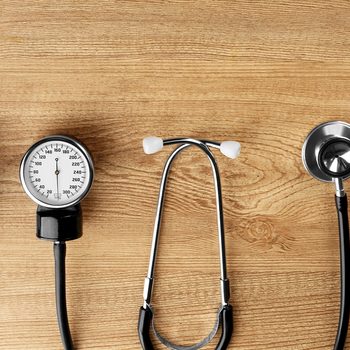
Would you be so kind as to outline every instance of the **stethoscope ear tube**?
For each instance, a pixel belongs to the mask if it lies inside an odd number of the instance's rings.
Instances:
[[[337,336],[335,341],[334,350],[343,350],[345,345],[347,334],[349,321],[350,307],[350,253],[349,232],[348,209],[347,197],[345,193],[343,196],[335,196],[336,205],[338,217],[339,231],[340,255],[341,295],[340,312]]]

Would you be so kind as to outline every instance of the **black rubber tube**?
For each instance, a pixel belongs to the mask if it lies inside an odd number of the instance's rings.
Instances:
[[[348,206],[346,195],[342,197],[335,197],[338,216],[339,230],[340,258],[341,293],[340,312],[338,328],[334,349],[335,350],[343,350],[345,345],[347,334],[349,321],[350,305],[349,295],[350,291],[350,254],[349,235]]]
[[[143,307],[140,308],[138,327],[139,338],[140,340],[141,346],[143,350],[152,350],[154,349],[150,337],[150,331],[153,315],[152,311],[147,305],[146,309]]]
[[[57,319],[61,336],[62,344],[65,350],[74,350],[74,348],[70,332],[68,318],[66,300],[65,266],[66,246],[65,242],[55,242],[54,245],[55,269],[55,282],[56,304]]]
[[[223,350],[227,349],[231,339],[233,331],[233,310],[231,305],[227,305],[222,308],[221,315],[220,314],[221,319],[222,331],[220,339],[218,344],[216,348],[216,350]]]
[[[140,309],[138,327],[138,332],[141,345],[143,350],[154,350],[154,348],[150,336],[150,332],[153,316],[152,311],[148,305],[146,308],[142,307]],[[221,336],[217,345],[215,348],[217,350],[226,350],[228,346],[232,336],[233,330],[233,313],[231,305],[225,305],[222,309],[220,313],[220,321],[222,329]]]

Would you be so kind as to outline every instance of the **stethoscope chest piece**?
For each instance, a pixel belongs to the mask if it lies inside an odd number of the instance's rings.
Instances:
[[[304,143],[302,151],[302,157],[305,168],[311,175],[319,180],[327,182],[332,182],[336,178],[341,178],[344,180],[350,176],[350,124],[338,121],[324,123],[319,125],[312,130],[307,137]]]

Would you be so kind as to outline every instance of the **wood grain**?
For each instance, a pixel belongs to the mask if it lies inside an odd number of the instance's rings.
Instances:
[[[303,140],[312,127],[323,121],[340,119],[350,122],[350,2],[345,0],[323,1],[191,1],[1,0],[0,6],[0,350],[61,349],[55,315],[52,246],[35,238],[35,206],[22,191],[18,178],[18,168],[21,157],[33,142],[48,134],[65,133],[78,137],[88,145],[96,160],[96,182],[84,205],[84,238],[68,244],[68,299],[72,333],[78,349],[110,349],[133,350],[140,348],[137,335],[138,310],[142,302],[143,279],[146,274],[158,187],[162,168],[169,149],[151,157],[143,154],[140,142],[145,135],[158,135],[163,137],[188,136],[218,140],[236,139],[242,143],[242,156],[233,162],[217,153],[222,179],[229,274],[234,312],[234,336],[229,349],[256,350],[332,349],[337,325],[339,302],[338,240],[332,186],[317,182],[304,172],[300,155]],[[209,165],[199,151],[188,151],[176,163],[169,186],[157,268],[154,301],[157,326],[163,335],[178,343],[190,344],[203,338],[212,327],[219,302],[219,273],[214,199]]]

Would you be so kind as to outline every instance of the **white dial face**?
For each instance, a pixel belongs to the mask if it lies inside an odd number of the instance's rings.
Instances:
[[[69,142],[58,139],[57,140],[44,141],[33,149],[27,156],[22,167],[21,174],[26,192],[39,204],[50,207],[64,207],[75,203],[86,194],[90,187],[92,174],[91,175],[89,160],[79,148]]]

